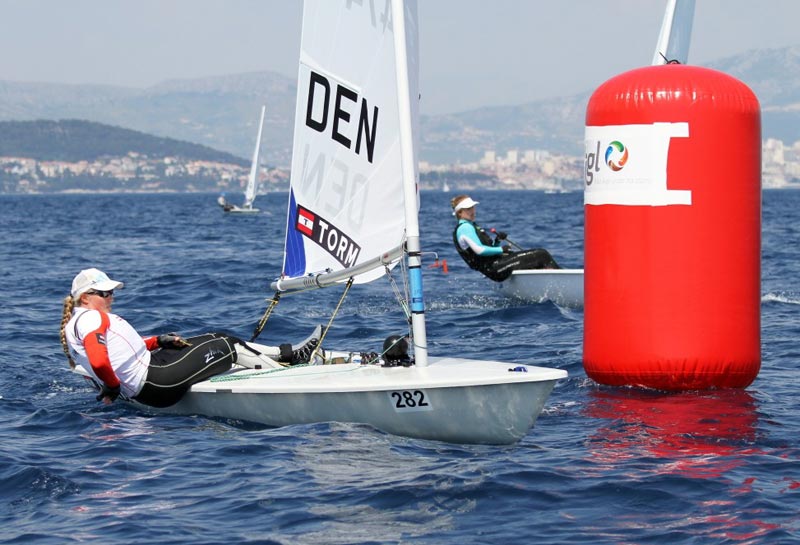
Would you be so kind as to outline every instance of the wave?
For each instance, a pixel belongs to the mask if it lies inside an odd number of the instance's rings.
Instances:
[[[800,304],[800,295],[792,292],[778,292],[776,293],[770,292],[762,296],[761,301],[763,303],[780,303],[797,305]]]

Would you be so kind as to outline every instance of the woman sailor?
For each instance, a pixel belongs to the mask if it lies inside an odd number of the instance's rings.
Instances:
[[[167,407],[179,401],[192,385],[228,370],[238,360],[241,365],[266,364],[284,361],[288,364],[300,363],[311,354],[319,340],[319,327],[297,350],[287,343],[278,347],[260,347],[269,349],[269,353],[260,353],[234,337],[219,333],[209,333],[184,340],[177,334],[171,333],[142,338],[128,322],[111,311],[115,290],[122,288],[123,283],[111,279],[103,272],[95,268],[83,270],[74,278],[70,295],[65,298],[61,327],[61,342],[71,367],[79,365],[92,377],[101,390],[96,400],[109,404],[121,396],[153,407]]]
[[[494,281],[502,281],[509,277],[514,270],[529,269],[556,269],[560,268],[547,250],[540,248],[515,252],[502,243],[506,240],[506,233],[497,232],[494,240],[475,221],[476,212],[475,208],[478,203],[466,195],[459,195],[450,200],[457,223],[453,233],[453,241],[458,252],[471,269],[477,270]]]

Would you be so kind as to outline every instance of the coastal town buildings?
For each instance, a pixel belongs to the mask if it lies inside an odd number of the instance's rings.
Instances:
[[[174,191],[239,191],[246,185],[249,167],[221,162],[190,160],[174,157],[151,159],[144,155],[132,152],[122,157],[110,157],[89,161],[68,162],[60,161],[39,161],[23,157],[0,157],[0,193],[37,193],[98,191]],[[538,190],[557,192],[583,190],[584,157],[553,153],[546,150],[511,150],[487,150],[478,161],[450,164],[436,164],[420,161],[421,188],[426,189],[456,188],[466,190],[478,188],[487,189]],[[762,143],[762,188],[800,188],[800,141],[790,144],[771,138]],[[266,191],[285,190],[288,186],[289,172],[287,168],[261,168],[261,187]]]

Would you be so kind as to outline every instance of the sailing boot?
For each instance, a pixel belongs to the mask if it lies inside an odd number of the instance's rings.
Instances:
[[[314,330],[311,335],[298,345],[291,345],[287,343],[280,345],[280,353],[281,351],[280,361],[289,363],[290,365],[294,365],[304,363],[321,364],[324,360],[324,352],[321,347],[317,350],[317,354],[313,362],[309,361],[313,352],[317,348],[322,332],[322,326],[318,325]]]

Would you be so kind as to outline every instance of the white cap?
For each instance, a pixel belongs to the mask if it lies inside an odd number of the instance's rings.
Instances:
[[[83,270],[73,279],[71,292],[71,296],[76,300],[84,293],[90,290],[104,291],[108,291],[123,287],[123,283],[110,279],[107,274],[95,268],[92,268]]]
[[[461,210],[471,208],[480,203],[479,201],[475,201],[470,198],[472,197],[467,197],[461,201],[454,207],[453,212],[454,214]]]

